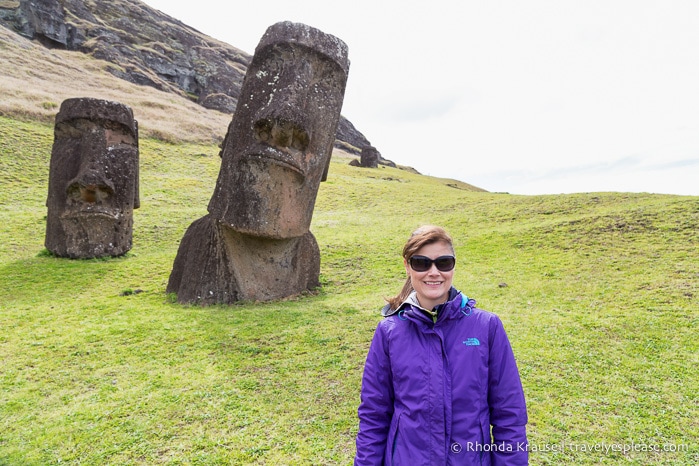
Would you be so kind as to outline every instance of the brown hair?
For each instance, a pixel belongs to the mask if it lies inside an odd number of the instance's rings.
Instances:
[[[420,227],[413,232],[404,246],[402,254],[404,260],[408,260],[421,248],[426,245],[439,242],[447,243],[454,253],[453,243],[452,239],[443,227],[427,225]],[[386,300],[389,304],[391,309],[397,309],[407,298],[413,290],[409,275],[402,289],[398,295],[392,298]]]

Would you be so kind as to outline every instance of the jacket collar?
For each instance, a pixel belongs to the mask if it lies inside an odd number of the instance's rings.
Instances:
[[[437,306],[438,320],[449,318],[457,317],[461,314],[470,315],[476,304],[475,300],[468,297],[452,286],[449,292],[449,296],[446,302]],[[424,314],[425,310],[419,305],[414,290],[403,303],[396,309],[391,309],[388,304],[381,309],[382,316],[386,317],[400,313],[411,314]]]

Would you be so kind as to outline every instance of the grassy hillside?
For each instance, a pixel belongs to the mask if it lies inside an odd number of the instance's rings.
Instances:
[[[23,122],[0,116],[0,457],[0,465],[105,464],[115,465],[188,464],[348,465],[353,457],[361,372],[383,297],[396,293],[404,278],[399,250],[410,231],[422,223],[442,224],[455,236],[458,260],[455,285],[503,319],[517,357],[528,402],[532,465],[589,464],[696,464],[699,460],[699,356],[697,339],[699,299],[699,198],[661,195],[604,193],[551,196],[516,196],[467,191],[465,185],[388,168],[365,169],[349,167],[339,153],[332,164],[328,181],[321,186],[312,226],[322,252],[320,292],[280,302],[202,308],[177,305],[164,291],[178,244],[187,226],[205,213],[218,170],[217,146],[141,139],[141,208],[135,212],[134,249],[123,258],[77,261],[54,258],[43,253],[48,169],[52,138],[52,124]],[[640,450],[668,448],[682,451],[610,451],[617,446]]]

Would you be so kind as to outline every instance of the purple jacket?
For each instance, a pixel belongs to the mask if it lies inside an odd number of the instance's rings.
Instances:
[[[378,325],[366,359],[359,410],[359,431],[356,441],[355,466],[374,465],[528,465],[528,453],[526,433],[527,414],[523,391],[513,352],[500,319],[494,314],[475,308],[475,302],[452,287],[449,301],[441,306],[436,322],[416,305],[416,300],[409,298],[397,311],[383,310],[386,317]]]

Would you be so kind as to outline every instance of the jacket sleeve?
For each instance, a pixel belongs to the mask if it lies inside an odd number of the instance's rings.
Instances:
[[[388,433],[394,409],[394,396],[388,346],[388,341],[385,331],[384,320],[378,326],[374,334],[366,360],[362,382],[360,405],[358,409],[359,429],[356,440],[356,454],[354,466],[383,465]]]
[[[526,426],[528,419],[524,394],[518,370],[513,352],[502,323],[496,315],[490,325],[490,336],[489,380],[488,401],[490,412],[490,419],[494,447],[491,451],[491,462],[493,466],[512,466],[528,464],[528,448],[526,432]]]

